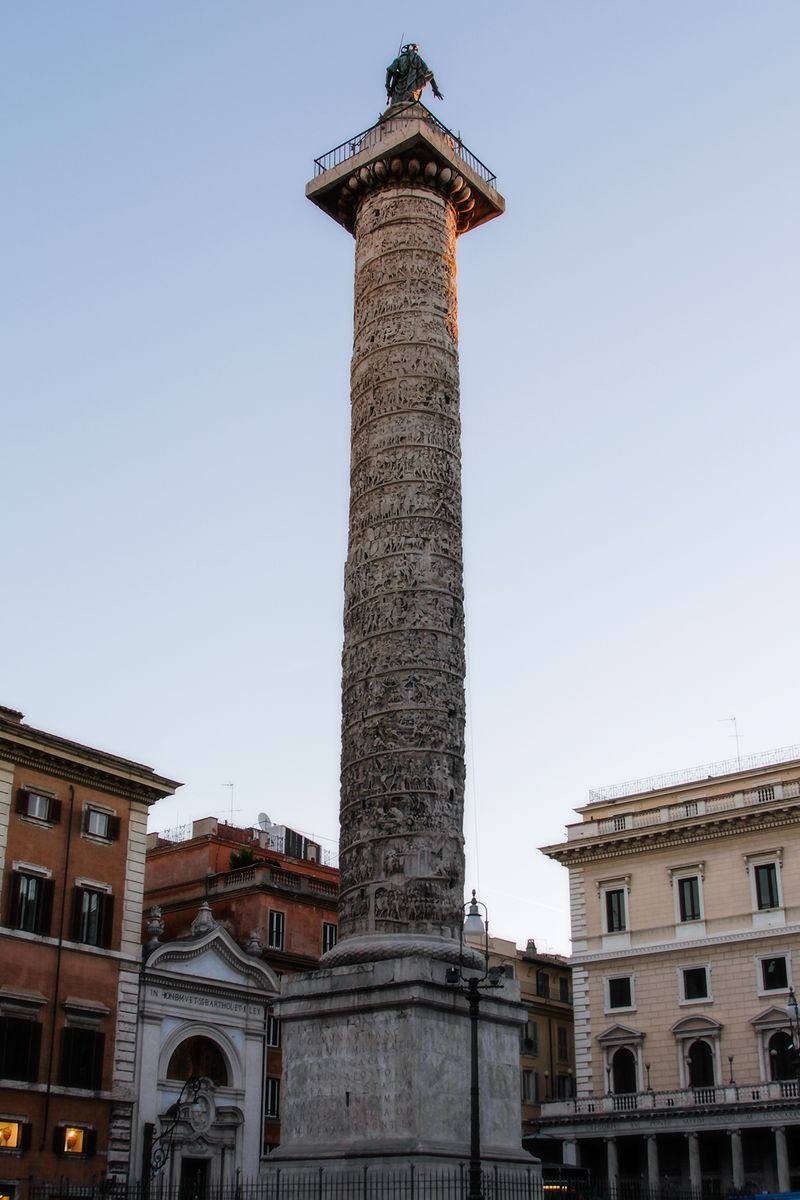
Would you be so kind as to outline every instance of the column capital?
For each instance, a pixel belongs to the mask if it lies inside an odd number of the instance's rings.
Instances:
[[[504,213],[506,203],[494,186],[496,181],[491,171],[421,105],[412,105],[403,112],[383,120],[316,160],[317,174],[306,186],[306,196],[350,232],[354,232],[355,216],[362,196],[381,188],[402,185],[434,189],[444,194],[455,206],[459,234]]]

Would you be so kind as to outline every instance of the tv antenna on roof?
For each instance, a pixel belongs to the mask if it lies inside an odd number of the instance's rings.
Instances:
[[[733,717],[719,719],[720,723],[733,723],[733,732],[730,736],[736,739],[736,750],[737,766],[741,771],[741,764],[740,743],[742,736],[738,732],[737,716],[731,716]]]
[[[272,823],[268,814],[264,812],[260,812],[258,816],[258,826],[262,831],[266,831]]]
[[[234,783],[224,783],[222,786],[230,789],[230,823],[232,826],[234,812],[241,811],[238,809],[234,809],[233,805],[234,799]]]

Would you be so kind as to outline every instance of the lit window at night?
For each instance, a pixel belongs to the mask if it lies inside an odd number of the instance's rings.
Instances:
[[[63,1148],[65,1153],[84,1153],[85,1129],[78,1127],[72,1127],[68,1126],[64,1131],[64,1146]]]
[[[20,1147],[21,1143],[21,1124],[18,1122],[11,1122],[5,1121],[0,1123],[0,1149],[16,1149]]]

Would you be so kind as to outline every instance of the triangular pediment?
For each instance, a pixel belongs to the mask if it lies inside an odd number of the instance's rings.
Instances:
[[[671,1031],[675,1036],[684,1037],[690,1035],[706,1035],[719,1033],[723,1027],[721,1023],[709,1017],[698,1015],[692,1015],[681,1019],[671,1027]]]
[[[200,985],[209,983],[277,994],[279,990],[279,982],[271,968],[259,959],[245,953],[222,926],[217,926],[197,937],[176,940],[159,946],[147,959],[147,971],[173,975]]]
[[[640,1031],[623,1024],[615,1024],[607,1029],[598,1036],[597,1040],[602,1045],[627,1044],[638,1041],[642,1041],[645,1035]]]
[[[773,1005],[751,1019],[751,1024],[756,1028],[773,1028],[780,1027],[788,1029],[789,1019],[789,1015],[787,1009]]]

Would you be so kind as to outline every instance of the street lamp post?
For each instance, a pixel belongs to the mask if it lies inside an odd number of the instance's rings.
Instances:
[[[189,1106],[195,1102],[202,1088],[203,1078],[190,1076],[184,1082],[177,1100],[169,1106],[164,1115],[169,1121],[162,1121],[162,1129],[158,1136],[154,1137],[153,1124],[147,1123],[144,1127],[142,1189],[144,1200],[149,1200],[151,1178],[157,1177],[171,1153],[177,1126],[181,1119],[183,1106]]]
[[[470,1152],[467,1200],[483,1200],[482,1184],[480,1124],[479,1048],[479,1017],[481,989],[501,987],[503,972],[501,967],[489,967],[488,912],[485,905],[477,900],[474,888],[471,900],[463,905],[466,916],[460,933],[459,966],[447,968],[446,980],[449,985],[458,987],[467,1000],[470,1023]],[[483,938],[483,971],[478,974],[465,974],[465,969],[469,970],[464,957],[464,935]]]

